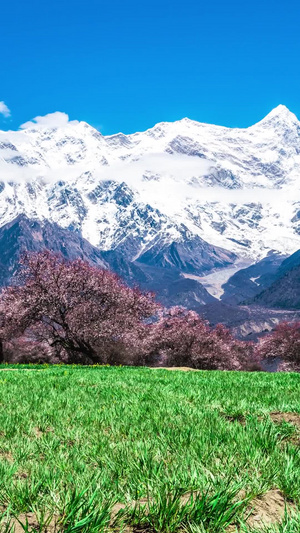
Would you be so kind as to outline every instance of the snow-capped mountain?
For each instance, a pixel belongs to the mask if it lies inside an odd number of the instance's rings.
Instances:
[[[186,273],[199,273],[232,263],[237,256],[249,258],[254,261],[263,258],[271,250],[284,254],[291,254],[300,248],[300,122],[285,106],[279,106],[260,122],[248,128],[234,129],[200,123],[187,119],[171,123],[161,123],[146,131],[128,135],[120,134],[104,136],[86,123],[73,121],[59,127],[28,123],[24,130],[0,132],[0,227],[23,213],[31,219],[48,220],[64,228],[78,232],[93,245],[102,250],[119,250],[128,260],[163,267],[175,267]]]

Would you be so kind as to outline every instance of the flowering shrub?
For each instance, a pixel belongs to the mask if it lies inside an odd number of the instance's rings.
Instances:
[[[259,344],[258,351],[260,358],[265,360],[276,359],[281,363],[279,369],[284,370],[289,370],[300,371],[300,322],[289,323],[287,322],[282,322],[276,327],[274,331],[261,339]]]
[[[231,335],[230,331],[220,324],[213,328],[195,312],[186,310],[178,307],[174,307],[168,310],[153,327],[151,344],[152,353],[161,364],[167,366],[188,366],[199,369],[219,369],[224,370],[259,369],[252,343],[238,341]]]
[[[50,358],[61,359],[69,362],[86,363],[108,362],[120,363],[125,354],[129,363],[134,361],[146,331],[145,321],[155,314],[158,308],[153,296],[128,287],[112,272],[94,267],[81,260],[66,261],[62,257],[47,251],[25,255],[22,259],[20,277],[23,285],[9,287],[4,290],[1,297],[1,336],[4,340],[26,345],[25,338],[48,347]]]

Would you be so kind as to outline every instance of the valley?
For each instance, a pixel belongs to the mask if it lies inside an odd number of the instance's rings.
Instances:
[[[252,264],[251,260],[242,259],[238,259],[231,265],[215,271],[203,276],[194,276],[191,274],[184,274],[184,277],[191,279],[195,279],[201,283],[211,295],[220,300],[224,292],[223,285],[237,272],[242,269],[246,268]]]

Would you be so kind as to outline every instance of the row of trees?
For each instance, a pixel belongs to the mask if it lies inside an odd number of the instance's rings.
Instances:
[[[99,363],[141,365],[186,366],[205,369],[251,370],[258,369],[261,358],[279,357],[294,368],[299,353],[300,343],[300,326],[281,325],[272,336],[266,337],[258,347],[253,344],[236,340],[222,324],[212,329],[197,313],[177,307],[165,310],[156,302],[153,294],[127,287],[113,272],[96,268],[81,260],[68,261],[48,251],[23,255],[20,271],[15,284],[3,290],[0,300],[0,336],[2,340],[2,360],[24,362],[57,362],[91,364]],[[283,335],[286,339],[285,344],[280,341]],[[290,352],[292,337],[294,349]],[[292,326],[293,337],[289,333]],[[289,360],[285,355],[289,351]]]

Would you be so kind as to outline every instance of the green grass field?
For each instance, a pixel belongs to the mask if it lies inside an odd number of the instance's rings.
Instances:
[[[143,368],[41,366],[29,371],[23,366],[15,370],[0,371],[0,484],[1,531],[80,532],[93,533],[106,530],[164,532],[184,531],[194,533],[233,531],[270,531],[293,533],[300,532],[300,427],[285,421],[274,423],[268,413],[279,412],[300,413],[300,374],[282,374],[218,372],[173,372]],[[285,498],[287,506],[282,523],[264,528],[260,522],[247,520],[251,506],[260,495],[267,495],[271,490]]]

